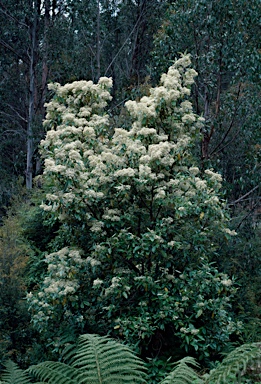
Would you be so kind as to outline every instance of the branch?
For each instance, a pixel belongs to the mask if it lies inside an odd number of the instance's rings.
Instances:
[[[29,65],[29,61],[22,56],[11,46],[7,43],[1,39],[0,40],[0,45],[2,45],[2,46],[10,51],[16,55],[17,57],[28,65]]]
[[[248,218],[259,204],[259,202],[257,202],[250,211],[250,212],[247,213],[240,222],[235,229],[237,231],[244,221],[244,220]]]
[[[20,119],[26,123],[28,122],[28,120],[22,116],[20,114],[13,106],[8,103],[6,104],[14,113],[15,111],[15,113]]]
[[[248,192],[233,202],[232,202],[228,204],[229,206],[232,205],[236,204],[242,201],[243,200],[257,189],[259,188],[259,185],[256,186]]]
[[[128,100],[130,99],[126,98],[125,99],[121,101],[116,105],[112,107],[114,108],[111,108],[107,111],[110,113],[117,108],[122,105]]]
[[[129,35],[124,42],[119,50],[110,63],[107,68],[104,75],[105,77],[108,71],[119,55],[129,40],[132,34],[133,34],[139,23],[142,15],[142,11],[141,14],[140,14],[138,19]]]
[[[14,124],[14,119],[15,117],[13,115],[6,113],[2,111],[0,111],[0,115],[4,116],[6,120],[9,120],[9,122],[13,122]],[[17,119],[16,120],[16,124],[18,124],[18,125],[22,131],[24,128],[21,122]],[[4,135],[5,132],[12,132],[15,130],[6,130],[0,135]],[[12,125],[14,125],[13,123]]]
[[[228,141],[227,142],[225,145],[217,150],[216,149],[215,155],[216,155],[221,152],[228,146],[232,143],[233,143],[239,133],[239,130],[237,130],[232,138]]]
[[[7,130],[3,132],[2,132],[0,136],[4,136],[6,134],[10,133],[15,134],[20,136],[25,137],[25,134],[23,132],[12,130]]]
[[[135,274],[141,275],[141,273],[137,267],[132,263],[132,261],[125,258],[123,258],[123,260],[130,268],[132,270],[135,272],[137,273]]]
[[[5,7],[1,1],[0,2],[0,12],[1,12],[6,16],[16,22],[17,24],[22,26],[28,29],[29,27],[28,25],[22,22],[8,12],[6,7]]]

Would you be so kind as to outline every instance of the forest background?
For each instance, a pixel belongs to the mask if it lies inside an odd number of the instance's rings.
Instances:
[[[211,1],[126,0],[122,1],[77,1],[41,0],[19,1],[0,1],[0,50],[1,54],[0,99],[0,166],[1,170],[0,193],[1,226],[0,231],[0,348],[2,361],[8,356],[24,367],[44,359],[57,357],[65,343],[76,339],[79,334],[86,332],[109,334],[126,341],[144,357],[148,358],[155,371],[165,368],[168,357],[172,356],[174,360],[187,354],[200,358],[208,368],[219,357],[219,353],[242,343],[260,341],[260,150],[261,146],[260,109],[261,62],[260,29],[261,6],[259,0]],[[161,77],[184,51],[191,55],[192,68],[197,72],[189,99],[192,103],[195,114],[205,118],[189,149],[189,163],[200,170],[201,174],[210,169],[221,175],[223,180],[218,196],[226,205],[224,212],[230,214],[229,229],[237,232],[237,236],[222,237],[218,230],[206,238],[198,237],[191,249],[177,248],[177,265],[182,269],[187,264],[184,286],[191,286],[201,279],[195,266],[202,262],[193,255],[208,254],[207,265],[201,269],[214,278],[234,282],[235,291],[225,293],[229,299],[231,322],[242,322],[241,328],[218,336],[214,327],[210,330],[212,346],[206,342],[206,335],[196,340],[192,331],[202,318],[200,328],[206,328],[210,320],[215,323],[215,308],[208,309],[204,320],[199,307],[193,316],[190,306],[196,306],[196,299],[185,306],[184,326],[174,331],[164,319],[164,310],[155,300],[149,322],[142,311],[133,315],[133,308],[155,290],[159,289],[165,301],[165,307],[172,306],[165,285],[155,287],[149,280],[135,288],[141,297],[133,297],[126,287],[116,282],[118,304],[129,307],[123,322],[115,322],[113,311],[119,315],[120,309],[111,308],[104,314],[98,299],[99,294],[94,294],[92,305],[89,301],[88,282],[84,280],[86,269],[81,276],[81,297],[77,303],[65,309],[67,303],[57,303],[55,319],[46,329],[38,324],[25,298],[27,292],[38,292],[47,274],[46,256],[68,245],[80,246],[88,254],[90,241],[88,230],[82,227],[84,208],[70,207],[71,217],[65,226],[55,218],[49,218],[40,206],[48,193],[52,193],[55,182],[45,181],[42,176],[45,165],[39,151],[39,143],[47,135],[42,122],[46,116],[46,104],[55,94],[47,88],[48,82],[65,84],[80,80],[92,80],[95,84],[103,76],[112,77],[111,99],[106,107],[107,131],[98,140],[113,136],[113,127],[122,127],[130,132],[134,118],[124,105],[129,99],[139,103],[143,96],[149,97],[152,88],[158,84]],[[182,235],[177,242],[184,244],[183,234],[202,221],[206,212],[198,211],[198,220],[193,221],[195,213],[185,216],[180,226],[174,229]],[[143,238],[142,248],[155,246],[155,239]],[[117,265],[107,272],[111,279],[117,278]],[[72,317],[64,318],[65,310],[72,312]],[[160,117],[163,131],[166,117]],[[179,156],[186,161],[185,149]],[[115,247],[110,239],[112,255]],[[105,306],[117,305],[111,301]],[[186,315],[192,322],[185,322]],[[181,328],[190,330],[182,333]]]

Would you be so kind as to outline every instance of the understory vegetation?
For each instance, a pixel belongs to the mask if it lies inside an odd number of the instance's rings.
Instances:
[[[148,383],[150,371],[149,373],[145,363],[133,353],[130,348],[123,345],[110,338],[103,336],[85,334],[79,337],[79,341],[76,346],[67,346],[63,353],[62,359],[67,362],[58,362],[48,361],[34,365],[23,371],[16,364],[9,360],[5,364],[5,370],[2,376],[3,379],[2,384],[21,383],[26,384],[30,384],[33,377],[42,380],[39,382],[62,383],[92,383],[97,384],[108,383]],[[171,371],[159,384],[188,384],[192,383],[197,384],[231,383],[240,382],[248,383],[250,377],[258,379],[258,375],[255,374],[255,369],[260,367],[260,343],[251,343],[237,348],[226,357],[216,368],[211,370],[208,374],[200,374],[198,371],[200,367],[194,358],[186,357],[182,359],[174,364]],[[252,375],[248,373],[248,369],[252,370]]]

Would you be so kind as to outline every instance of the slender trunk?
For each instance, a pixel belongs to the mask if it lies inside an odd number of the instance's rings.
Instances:
[[[45,112],[44,107],[46,97],[47,87],[47,81],[49,69],[48,68],[48,33],[50,25],[50,0],[45,0],[44,6],[45,4],[44,23],[44,28],[43,49],[43,55],[42,76],[42,80],[40,106],[41,113],[44,118],[44,116]]]
[[[219,71],[217,75],[217,94],[215,104],[215,109],[214,114],[211,119],[211,124],[210,131],[208,131],[204,132],[202,143],[202,161],[203,161],[210,158],[209,148],[211,139],[214,133],[215,128],[215,124],[218,119],[218,117],[220,110],[221,95],[222,87],[222,68],[223,64],[222,49],[220,49],[219,58]],[[205,92],[205,106],[204,117],[207,123],[209,120],[210,111],[209,94],[206,85]]]
[[[202,167],[203,165],[204,160],[208,159],[209,143],[210,140],[209,133],[207,130],[207,128],[206,127],[203,133],[203,136],[201,144],[201,151]],[[204,116],[206,123],[207,124],[209,120],[209,107],[210,109],[209,102],[209,94],[208,89],[206,84],[205,86],[204,105]]]
[[[145,40],[144,36],[146,32],[147,26],[147,12],[148,4],[147,0],[142,0],[137,4],[138,9],[137,18],[136,24],[137,24],[136,36],[135,36],[133,52],[132,59],[131,74],[139,85],[141,74],[141,64],[144,55],[144,51],[148,48],[144,46]]]
[[[28,114],[27,137],[27,154],[26,175],[26,189],[32,189],[32,184],[33,166],[32,162],[33,158],[33,124],[35,116],[35,94],[36,90],[35,83],[35,69],[36,55],[37,21],[37,6],[34,1],[33,6],[34,16],[30,31],[31,43],[30,55],[29,60],[30,60],[29,69],[29,77],[30,81],[29,90],[29,105]]]
[[[101,75],[101,71],[100,54],[101,47],[100,40],[100,1],[98,0],[97,3],[97,37],[96,35],[97,41],[97,49],[96,53],[97,69],[97,74],[96,76],[98,81]]]

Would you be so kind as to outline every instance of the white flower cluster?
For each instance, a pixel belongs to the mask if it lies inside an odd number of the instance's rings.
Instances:
[[[81,258],[80,251],[66,247],[59,251],[50,254],[46,256],[45,261],[47,263],[48,267],[47,275],[43,281],[42,286],[39,292],[34,294],[30,293],[27,294],[27,298],[30,307],[33,313],[33,321],[38,322],[47,322],[52,312],[54,306],[63,302],[64,304],[73,297],[74,301],[77,297],[77,291],[79,288],[79,281],[78,279],[79,271],[86,262],[85,260]]]
[[[225,280],[221,280],[221,284],[222,284],[227,287],[232,286],[233,283],[231,279],[223,279]]]
[[[113,294],[114,294],[115,290],[121,286],[121,277],[116,276],[111,279],[111,285],[107,288],[105,290],[104,295],[107,296]]]
[[[166,197],[166,184],[165,179],[170,167],[182,157],[191,141],[189,130],[185,134],[185,126],[193,127],[202,124],[202,119],[192,113],[192,104],[184,98],[189,94],[189,87],[196,72],[188,68],[190,61],[189,55],[185,55],[175,63],[161,79],[162,85],[151,89],[150,95],[142,98],[139,102],[133,101],[126,102],[126,107],[135,120],[130,131],[120,128],[115,129],[115,133],[110,141],[106,138],[105,130],[108,125],[108,116],[102,113],[102,109],[111,96],[108,91],[112,84],[111,79],[101,78],[97,85],[89,81],[74,82],[63,86],[56,84],[51,87],[56,93],[57,97],[47,105],[47,113],[45,125],[51,128],[41,144],[42,152],[45,157],[45,175],[52,178],[57,186],[57,191],[46,196],[47,201],[40,206],[47,212],[58,212],[60,219],[66,219],[66,215],[60,214],[72,206],[84,206],[84,202],[91,204],[105,198],[109,187],[113,184],[116,191],[122,196],[130,190],[131,178],[146,192],[157,183],[157,189],[154,188],[154,200],[160,201]],[[171,129],[177,129],[175,141],[169,140],[169,135],[159,128],[158,122],[162,100],[168,107],[167,113],[173,117],[173,121],[166,116]],[[91,232],[102,232],[103,222],[94,221],[90,224]],[[198,180],[197,188],[201,188],[205,185],[205,181]],[[151,125],[146,125],[151,118]],[[63,186],[68,184],[67,191]],[[116,214],[114,221],[118,221]]]
[[[190,90],[189,86],[194,83],[194,77],[198,75],[194,69],[187,68],[191,63],[189,55],[184,55],[181,59],[177,60],[169,69],[167,73],[161,76],[161,86],[150,89],[150,96],[143,96],[139,102],[133,101],[128,101],[125,105],[129,112],[135,119],[137,121],[141,123],[144,119],[157,118],[158,108],[162,101],[177,115],[181,115],[182,117],[180,122],[176,125],[182,128],[184,123],[190,125],[194,123],[202,124],[202,119],[198,118],[192,111],[192,105],[188,100],[182,101],[187,95],[190,95]],[[145,127],[146,129],[142,128],[139,135],[144,135],[153,134],[152,127]],[[180,102],[180,106],[173,109],[173,104],[179,102]]]
[[[187,334],[190,333],[193,335],[197,335],[198,334],[200,330],[192,327],[191,328],[187,328],[183,327],[181,329],[180,327],[180,332],[183,333]]]
[[[122,219],[120,217],[121,215],[121,211],[118,209],[108,209],[108,207],[105,211],[105,212],[102,217],[103,220],[106,220],[114,222],[118,222]]]
[[[103,280],[102,280],[98,278],[94,280],[93,283],[93,287],[99,287],[103,284]]]
[[[100,265],[101,263],[101,262],[90,256],[88,256],[86,260],[86,262],[90,264],[92,266],[90,267],[95,267]]]
[[[210,180],[218,183],[222,182],[222,176],[219,174],[215,172],[212,171],[214,170],[207,169],[206,171],[205,169],[205,173],[209,178]]]
[[[102,140],[104,133],[108,125],[108,116],[102,111],[111,97],[109,91],[112,85],[112,80],[108,78],[101,78],[97,85],[90,81],[78,81],[62,86],[57,83],[50,86],[56,95],[54,99],[46,105],[47,109],[47,115],[44,123],[48,130],[45,139],[41,141],[41,150],[42,154],[45,158],[45,165],[44,174],[46,178],[52,179],[54,184],[57,185],[56,198],[54,193],[46,195],[47,202],[40,205],[45,211],[58,212],[66,208],[72,204],[77,204],[85,198],[90,200],[104,195],[99,194],[86,183],[92,178],[90,170],[91,157],[94,153],[93,146],[97,152],[101,153],[103,145]],[[66,191],[63,185],[68,184],[69,179],[71,182]],[[56,183],[59,178],[60,189]],[[83,197],[83,191],[87,192]]]

